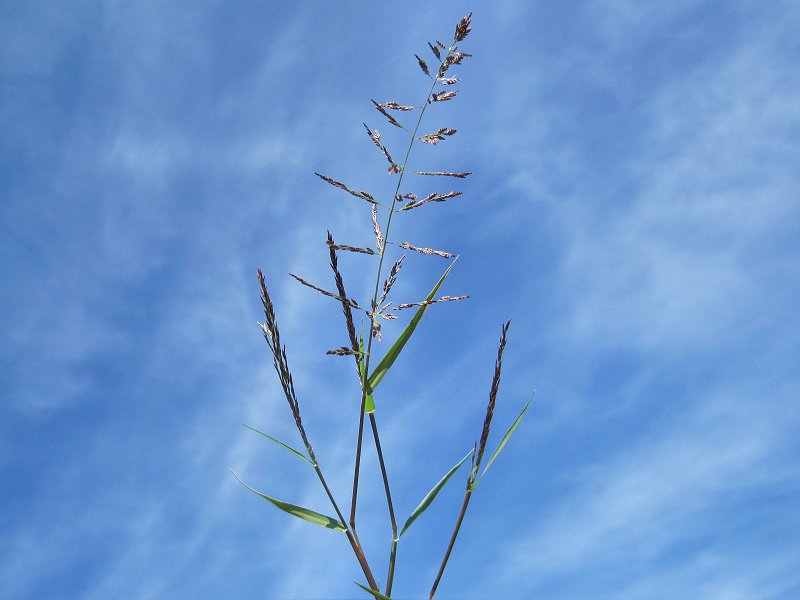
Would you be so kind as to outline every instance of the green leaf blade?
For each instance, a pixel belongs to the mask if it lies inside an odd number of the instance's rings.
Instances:
[[[417,311],[414,316],[404,330],[398,337],[368,378],[367,385],[367,392],[372,393],[384,377],[395,361],[414,332],[418,324],[428,307],[427,305],[422,305]],[[457,257],[450,265],[426,298],[426,302],[432,300],[456,262]]]
[[[299,506],[278,500],[255,490],[243,482],[232,469],[231,472],[241,485],[285,512],[299,518],[326,528],[338,531],[346,531],[346,528],[342,522],[333,518]]]
[[[413,512],[406,522],[402,529],[398,535],[398,540],[411,525],[430,505],[447,482],[458,470],[473,452],[473,450],[470,450],[431,490]]]
[[[374,398],[371,394],[367,394],[365,402],[365,413],[373,413],[375,410],[375,405]]]
[[[279,445],[293,454],[300,458],[306,462],[313,467],[313,463],[310,459],[300,452],[292,448],[286,444],[267,434],[246,424],[243,424],[244,426],[261,435],[273,442]]]
[[[391,598],[379,592],[374,590],[356,581],[354,581],[355,584],[364,590],[380,600],[391,600]]]
[[[474,490],[478,485],[492,464],[508,442],[528,409],[534,394],[532,393],[519,415],[512,424],[491,456],[489,461],[480,477],[470,488]]]

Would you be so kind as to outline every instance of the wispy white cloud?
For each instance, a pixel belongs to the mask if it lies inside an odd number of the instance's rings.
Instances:
[[[588,574],[595,569],[610,569],[620,594],[612,597],[643,597],[633,590],[643,589],[637,573],[660,571],[659,561],[677,562],[678,567],[670,567],[657,578],[684,593],[703,589],[708,572],[699,566],[716,555],[736,569],[757,562],[751,578],[741,575],[728,583],[728,589],[742,594],[759,586],[764,570],[782,575],[776,586],[798,583],[787,569],[783,556],[764,555],[755,561],[754,548],[733,552],[728,544],[742,545],[742,539],[730,543],[719,532],[721,518],[735,529],[737,520],[748,520],[749,501],[758,504],[759,489],[791,489],[798,469],[782,467],[785,452],[792,451],[792,432],[798,427],[798,413],[789,409],[791,389],[770,401],[767,408],[749,400],[751,395],[733,387],[719,389],[690,413],[675,418],[670,424],[634,437],[624,452],[598,458],[593,464],[564,476],[571,488],[558,507],[532,518],[527,529],[503,556],[508,565],[504,576],[517,581],[529,581],[533,589],[550,582]],[[719,513],[721,505],[732,511],[744,511],[726,517]],[[667,558],[675,548],[686,547],[677,557]],[[698,576],[697,580],[681,579],[692,571]],[[753,597],[772,597],[767,592]],[[787,552],[800,551],[789,546]]]

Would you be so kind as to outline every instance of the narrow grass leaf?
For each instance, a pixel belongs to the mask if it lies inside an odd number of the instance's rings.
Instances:
[[[471,489],[475,489],[487,472],[492,464],[508,442],[517,427],[521,421],[531,402],[534,394],[531,394],[523,409],[504,436],[498,446],[493,453],[480,478],[472,485]]]
[[[355,584],[367,592],[371,594],[376,598],[383,600],[391,600],[391,598],[377,591],[373,590],[366,586],[356,581],[354,581]]]
[[[290,452],[303,460],[309,464],[313,466],[313,462],[302,453],[292,448],[286,444],[275,438],[264,433],[259,430],[252,427],[246,424],[242,424],[246,427],[270,440],[275,443],[281,446]]]
[[[391,367],[414,332],[419,322],[427,309],[427,305],[423,305],[417,311],[412,319],[387,352],[377,366],[369,376],[367,384],[367,389],[368,393],[372,393]],[[428,301],[432,300],[458,259],[456,258],[450,265],[441,277],[426,299]]]
[[[243,486],[252,492],[266,500],[285,512],[312,523],[331,529],[338,531],[346,531],[346,528],[342,522],[333,518],[302,507],[278,500],[264,494],[248,486],[231,469],[231,472]]]
[[[435,485],[413,512],[398,535],[398,540],[410,526],[430,505],[447,482],[453,476],[466,460],[474,451],[470,450],[439,482]]]

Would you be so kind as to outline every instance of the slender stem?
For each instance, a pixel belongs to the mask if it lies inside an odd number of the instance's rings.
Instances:
[[[393,533],[392,546],[391,544],[389,569],[387,577],[387,585],[385,595],[391,597],[392,586],[395,568],[396,560],[397,545],[398,539]]]
[[[345,528],[345,533],[368,582],[372,590],[379,591],[379,587],[372,573],[355,531]],[[329,488],[323,475],[313,451],[310,445],[306,444],[309,455],[313,462],[313,466],[322,485],[340,521],[344,524],[345,522],[344,517]]]
[[[389,569],[387,577],[385,596],[391,596],[396,556],[397,540],[397,526],[393,506],[389,483],[386,470],[375,417],[374,413],[370,413],[370,420],[374,438],[385,490],[391,525],[392,533],[392,541],[390,554]]]
[[[458,534],[466,512],[472,493],[471,487],[468,484],[461,510],[444,556],[437,575],[430,592],[429,596],[429,600],[432,600],[435,594],[455,543]]]
[[[355,521],[358,489],[363,433],[364,418],[367,392],[366,387],[362,389],[362,396],[360,406],[359,422],[356,451],[354,474],[354,480],[352,492],[350,518],[349,523],[354,532],[356,527]],[[365,363],[367,369],[368,367],[368,356]]]

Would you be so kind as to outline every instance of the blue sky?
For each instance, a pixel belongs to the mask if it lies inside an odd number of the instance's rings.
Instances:
[[[261,318],[255,267],[267,274],[309,434],[335,493],[347,507],[358,402],[350,361],[323,355],[346,341],[338,305],[291,281],[290,271],[330,288],[325,230],[342,243],[370,245],[372,237],[367,205],[318,181],[316,170],[383,197],[393,191],[385,162],[364,134],[362,120],[380,130],[394,155],[405,142],[372,108],[369,99],[419,103],[428,85],[414,58],[432,38],[448,39],[460,16],[475,11],[458,98],[426,111],[427,128],[454,127],[459,133],[437,147],[414,148],[412,168],[476,172],[454,186],[463,196],[398,215],[393,237],[461,254],[442,292],[472,299],[432,307],[378,394],[378,418],[400,521],[479,436],[501,322],[512,319],[492,445],[536,388],[533,408],[475,496],[439,593],[442,598],[775,599],[800,596],[800,374],[800,202],[800,9],[794,1],[567,2],[519,0],[480,5],[449,1],[396,4],[357,2],[6,2],[0,10],[0,195],[0,307],[4,333],[0,340],[0,598],[364,598],[350,581],[363,578],[343,536],[286,516],[237,485],[229,466],[256,488],[288,501],[331,512],[311,470],[240,425],[245,422],[300,446],[256,322]],[[461,501],[461,475],[401,540],[395,589],[398,598],[421,597],[429,589]],[[366,451],[358,527],[370,559],[382,579],[390,535],[374,455]],[[395,290],[397,301],[421,300],[446,264],[441,258],[408,255]],[[370,258],[348,255],[340,258],[350,295],[366,299],[374,278]],[[386,324],[387,340],[400,332],[402,322]]]

